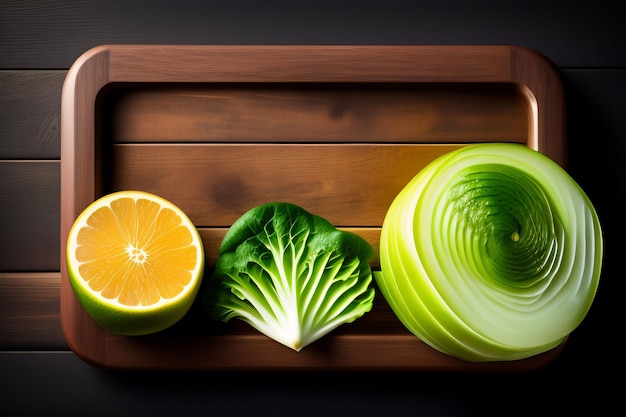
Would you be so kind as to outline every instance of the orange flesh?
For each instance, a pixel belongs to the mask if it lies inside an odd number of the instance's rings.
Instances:
[[[189,231],[175,212],[156,203],[145,199],[134,200],[129,198],[112,201],[111,207],[103,207],[94,212],[87,221],[88,226],[81,229],[77,236],[78,247],[76,253],[76,259],[80,262],[79,271],[91,289],[110,299],[118,299],[119,303],[131,306],[156,304],[159,300],[176,297],[192,279],[192,273],[197,261],[197,254]]]

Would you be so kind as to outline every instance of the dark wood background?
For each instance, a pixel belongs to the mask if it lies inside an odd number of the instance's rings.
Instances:
[[[136,413],[164,415],[200,412],[210,416],[227,412],[231,415],[484,415],[575,411],[587,405],[599,411],[621,403],[618,389],[623,373],[622,345],[624,272],[622,267],[624,226],[621,218],[626,196],[626,175],[623,168],[626,157],[626,32],[621,11],[614,2],[554,2],[450,1],[317,1],[313,2],[232,0],[176,1],[122,1],[0,0],[0,387],[0,411],[4,415],[27,415],[49,411],[91,415]],[[111,43],[170,44],[312,44],[519,45],[533,48],[551,60],[559,70],[565,88],[568,120],[569,172],[585,190],[598,210],[605,232],[605,262],[600,289],[589,315],[573,334],[558,360],[538,372],[507,374],[444,373],[438,374],[380,372],[376,373],[116,373],[93,368],[67,349],[59,322],[60,102],[63,79],[74,60],[92,46]]]

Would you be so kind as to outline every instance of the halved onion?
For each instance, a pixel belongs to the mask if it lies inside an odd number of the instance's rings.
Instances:
[[[586,194],[564,169],[546,156],[521,144],[494,143],[470,145],[451,152],[433,161],[413,178],[392,202],[383,224],[380,243],[381,271],[374,273],[376,282],[389,305],[409,331],[437,350],[470,361],[495,361],[523,359],[549,350],[560,344],[584,319],[594,299],[599,282],[603,253],[602,233],[597,213]]]

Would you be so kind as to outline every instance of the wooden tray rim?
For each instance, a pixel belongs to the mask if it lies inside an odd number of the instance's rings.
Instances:
[[[61,323],[66,341],[75,354],[91,364],[114,369],[234,370],[241,369],[338,370],[497,371],[526,371],[544,366],[556,358],[563,347],[520,361],[477,363],[461,361],[435,351],[414,338],[396,337],[390,345],[384,337],[338,337],[335,342],[339,347],[338,359],[328,362],[320,360],[317,353],[298,353],[303,359],[286,359],[290,354],[283,346],[266,345],[263,337],[233,338],[238,347],[246,343],[263,344],[265,350],[272,351],[276,359],[262,365],[247,361],[239,363],[233,355],[222,364],[205,362],[194,364],[189,359],[173,358],[168,343],[157,346],[111,334],[93,323],[77,300],[69,283],[65,258],[65,242],[74,219],[95,197],[95,102],[100,90],[108,84],[117,82],[276,83],[516,83],[526,93],[533,108],[532,128],[528,146],[547,155],[561,165],[566,167],[565,113],[562,87],[557,71],[550,61],[532,49],[518,46],[455,46],[286,46],[206,45],[102,45],[89,50],[78,58],[68,72],[62,91],[61,134]],[[404,351],[415,348],[426,350],[427,363],[418,363]],[[389,350],[386,361],[370,352],[384,347]],[[138,362],[133,355],[151,352]],[[206,358],[204,353],[192,350],[197,359]],[[255,64],[254,72],[241,63]],[[107,350],[113,349],[119,354],[111,355]]]

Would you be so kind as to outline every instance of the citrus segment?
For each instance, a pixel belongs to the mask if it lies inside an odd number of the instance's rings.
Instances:
[[[70,282],[80,302],[95,321],[103,327],[116,333],[134,335],[154,333],[171,326],[185,315],[193,303],[201,282],[204,266],[204,250],[197,229],[180,208],[159,196],[141,191],[119,191],[105,196],[92,203],[78,216],[69,233],[67,245],[67,260]]]

